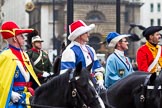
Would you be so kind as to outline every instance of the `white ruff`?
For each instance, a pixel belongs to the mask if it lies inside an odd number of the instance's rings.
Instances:
[[[26,82],[29,82],[30,77],[29,72],[26,72],[21,62],[17,60],[16,61],[18,66],[21,72],[24,77]]]

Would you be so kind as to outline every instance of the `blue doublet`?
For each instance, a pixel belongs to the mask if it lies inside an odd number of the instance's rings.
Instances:
[[[61,64],[61,73],[64,73],[67,69],[71,68],[74,69],[79,62],[82,62],[82,67],[85,68],[93,62],[92,71],[93,72],[97,71],[101,69],[102,72],[103,68],[100,63],[98,59],[97,58],[96,54],[93,48],[87,45],[81,46],[79,43],[75,42],[71,42],[65,50],[62,55]]]

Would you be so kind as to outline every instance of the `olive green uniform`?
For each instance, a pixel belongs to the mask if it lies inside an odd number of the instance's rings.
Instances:
[[[52,65],[49,59],[48,54],[48,53],[42,50],[39,51],[42,51],[42,55],[41,58],[38,63],[34,65],[34,63],[40,55],[40,52],[37,50],[33,48],[31,50],[30,48],[27,52],[27,54],[28,54],[32,64],[33,64],[33,68],[41,83],[43,83],[44,78],[42,77],[43,71],[45,71],[49,73],[52,72]]]

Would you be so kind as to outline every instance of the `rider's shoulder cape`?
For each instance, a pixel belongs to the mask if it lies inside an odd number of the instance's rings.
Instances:
[[[16,68],[17,64],[16,61],[17,57],[13,54],[12,53],[10,49],[8,49],[6,50],[1,53],[0,54],[0,108],[5,108],[6,103],[10,89],[14,75]],[[32,77],[34,78],[38,85],[40,85],[39,81],[38,81],[37,77],[34,72],[32,67],[31,63],[27,63],[25,62],[25,64],[29,71]],[[22,59],[24,59],[24,61],[28,61],[29,61],[29,57],[28,59],[27,55],[24,55],[27,57]]]

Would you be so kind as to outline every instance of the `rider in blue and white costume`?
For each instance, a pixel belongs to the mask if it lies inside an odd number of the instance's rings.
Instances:
[[[121,35],[115,32],[110,32],[107,37],[106,40],[108,44],[109,47],[111,47],[115,48],[114,52],[107,58],[106,66],[105,81],[105,87],[108,88],[116,82],[121,79],[127,76],[133,72],[133,68],[131,63],[129,59],[129,58],[124,55],[124,51],[128,50],[128,44],[129,44],[127,40],[126,41],[126,37],[131,36],[129,35]]]
[[[83,22],[84,21],[79,20],[75,22],[74,22],[69,26],[70,34],[68,38],[71,42],[67,47],[62,54],[61,65],[61,70],[60,74],[64,73],[67,70],[71,68],[74,69],[79,62],[81,61],[83,66],[83,68],[85,68],[92,63],[93,63],[92,70],[92,72],[95,78],[96,78],[96,82],[99,86],[100,88],[104,88],[103,82],[104,84],[103,75],[104,69],[97,58],[96,53],[94,49],[88,45],[85,44],[90,40],[88,39],[89,35],[88,32],[94,28],[95,26],[96,25],[92,24],[88,26]]]

